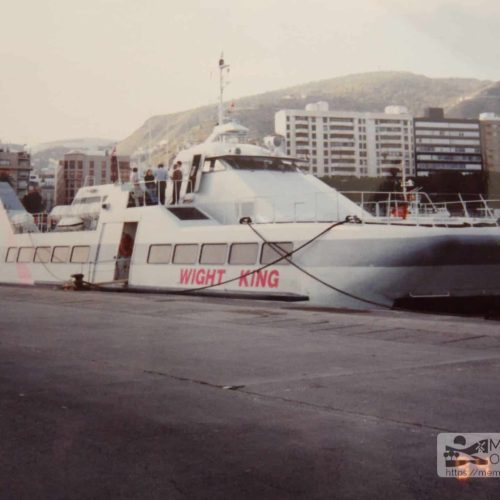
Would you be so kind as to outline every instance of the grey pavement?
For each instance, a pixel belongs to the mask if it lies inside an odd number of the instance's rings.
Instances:
[[[293,304],[142,294],[87,292],[0,286],[0,497],[20,499],[99,498],[151,498],[264,499],[268,498],[415,499],[500,498],[500,479],[440,479],[436,472],[436,437],[439,432],[500,432],[500,323],[481,319],[386,311],[366,312],[311,310]]]

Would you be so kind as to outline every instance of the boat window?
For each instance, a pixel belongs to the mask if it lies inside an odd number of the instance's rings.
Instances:
[[[257,260],[258,247],[258,243],[236,243],[231,245],[229,261],[230,264],[255,264]]]
[[[18,262],[22,263],[26,263],[33,262],[35,252],[35,248],[33,247],[21,247],[19,250],[17,261]]]
[[[9,247],[6,256],[6,261],[7,263],[11,263],[16,262],[17,252],[17,248],[15,247]]]
[[[157,244],[155,245],[151,245],[149,250],[148,259],[148,263],[153,264],[166,264],[170,263],[172,254],[172,245],[168,244],[169,245],[163,245]]]
[[[269,264],[275,261],[284,255],[292,251],[293,249],[293,244],[290,242],[273,242],[263,244],[262,248],[261,257],[261,264]],[[276,263],[276,265],[285,265],[290,263],[285,259],[284,259]],[[290,260],[293,257],[289,257]]]
[[[222,171],[226,169],[225,165],[220,160],[211,158],[213,159],[209,159],[205,160],[203,168],[203,172],[205,173],[212,172]]]
[[[74,246],[71,255],[71,262],[76,263],[84,263],[88,262],[89,258],[90,250],[90,246]]]
[[[182,220],[202,220],[209,218],[201,212],[201,211],[194,207],[188,207],[172,206],[166,208],[179,219]]]
[[[89,196],[91,197],[86,197],[78,198],[74,200],[73,205],[82,204],[86,204],[97,203],[101,202],[101,197],[99,196]]]
[[[227,255],[227,244],[204,244],[201,249],[200,262],[202,264],[214,265],[219,264],[225,264]]]
[[[293,172],[297,171],[297,165],[293,160],[279,157],[266,157],[244,156],[237,155],[239,156],[230,156],[224,157],[224,161],[228,163],[233,169],[252,170],[266,170],[286,172],[285,171]]]
[[[70,253],[70,247],[68,246],[56,246],[53,251],[52,258],[52,262],[55,263],[66,263],[69,261]]]
[[[173,263],[178,264],[192,264],[196,263],[198,255],[198,244],[182,244],[180,245],[176,245],[174,250]]]
[[[37,247],[36,249],[34,261],[40,263],[46,263],[50,262],[51,251],[51,247]]]

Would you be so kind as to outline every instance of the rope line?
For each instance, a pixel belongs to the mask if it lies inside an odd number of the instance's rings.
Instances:
[[[262,266],[254,270],[230,279],[218,283],[179,291],[173,293],[186,294],[208,289],[231,283],[246,277],[257,273],[288,258],[326,233],[335,227],[351,221],[347,218],[343,221],[334,223],[310,240],[293,250]],[[251,222],[243,220],[250,226]]]
[[[389,309],[393,307],[378,302],[363,298],[345,291],[325,281],[306,270],[295,262],[288,258],[288,255],[283,255],[285,250],[276,243],[269,242],[265,238],[258,230],[254,228],[252,224],[248,223],[249,228],[262,239],[262,241],[269,245],[279,253],[294,267],[314,280],[334,291],[350,298],[372,305]],[[321,235],[319,235],[306,243],[308,244],[318,238]],[[343,222],[351,222],[349,217]],[[304,247],[306,245],[303,245],[296,250],[298,250]]]

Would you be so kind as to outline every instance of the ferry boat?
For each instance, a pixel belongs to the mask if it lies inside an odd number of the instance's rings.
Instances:
[[[52,285],[64,283],[76,276],[77,284],[93,288],[174,293],[300,301],[316,306],[361,309],[393,306],[409,298],[500,297],[500,230],[496,222],[447,224],[387,224],[315,177],[300,171],[298,160],[246,141],[247,129],[234,122],[223,123],[221,90],[218,124],[206,142],[180,152],[174,161],[182,163],[183,178],[180,204],[134,206],[129,182],[80,188],[71,206],[55,207],[42,227],[25,210],[8,185],[0,184],[0,282],[27,285]],[[221,59],[220,68],[222,89],[224,63]]]

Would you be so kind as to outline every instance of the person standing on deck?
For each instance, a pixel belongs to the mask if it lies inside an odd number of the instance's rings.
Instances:
[[[174,166],[174,170],[172,174],[173,186],[173,197],[172,204],[178,204],[179,200],[182,182],[182,177],[183,177],[181,168],[182,164],[179,160]]]
[[[165,195],[167,183],[167,173],[164,168],[164,164],[159,164],[156,171],[155,175],[157,184],[159,200],[159,203],[163,205],[165,204]]]
[[[138,170],[135,166],[132,171],[133,172],[131,177],[132,187],[134,198],[136,208],[137,207],[142,205],[142,199],[144,195],[141,185],[141,179],[138,172]]]
[[[149,201],[147,204],[151,205],[152,204],[158,204],[157,195],[157,190],[156,186],[155,177],[152,170],[148,169],[144,177],[145,186],[146,188]]]

